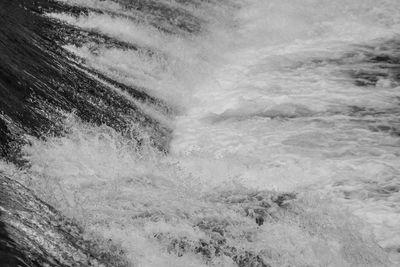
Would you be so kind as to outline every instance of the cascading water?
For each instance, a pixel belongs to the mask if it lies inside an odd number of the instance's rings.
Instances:
[[[37,196],[79,223],[87,233],[92,233],[119,246],[127,265],[138,266],[396,266],[400,261],[400,35],[400,2],[393,0],[223,0],[61,0],[57,1],[35,0],[33,4],[21,3],[30,12],[37,12],[52,32],[40,43],[34,34],[31,46],[39,49],[53,37],[56,48],[47,54],[59,59],[49,58],[49,62],[64,72],[45,81],[40,77],[30,84],[58,84],[56,99],[36,93],[27,111],[38,115],[25,120],[4,108],[1,117],[7,126],[9,136],[21,136],[17,163],[5,160],[0,164],[2,173],[15,179],[34,191]],[[53,130],[25,126],[38,120],[39,115],[50,121]],[[61,83],[52,81],[66,77]]]

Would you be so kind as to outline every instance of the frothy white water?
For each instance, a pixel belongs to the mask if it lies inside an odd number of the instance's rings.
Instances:
[[[201,221],[212,221],[224,229],[228,245],[259,253],[275,266],[381,266],[389,263],[367,233],[370,226],[379,245],[388,251],[393,262],[397,262],[400,243],[399,211],[400,197],[399,138],[382,129],[398,126],[400,92],[397,81],[389,76],[380,79],[375,86],[365,87],[356,86],[350,72],[355,69],[373,70],[373,66],[365,62],[369,54],[379,55],[379,47],[384,40],[396,38],[400,28],[400,2],[394,0],[362,1],[339,0],[335,1],[307,0],[223,2],[194,5],[170,0],[167,4],[190,13],[202,21],[202,31],[195,35],[165,33],[145,21],[131,19],[140,16],[140,10],[132,10],[124,6],[127,1],[71,1],[64,2],[114,12],[74,16],[67,14],[47,14],[52,17],[139,46],[137,51],[103,47],[91,43],[80,47],[72,45],[64,47],[83,58],[87,65],[126,85],[143,87],[148,93],[164,100],[179,110],[175,123],[169,156],[160,155],[150,147],[146,150],[139,149],[135,142],[104,127],[92,127],[73,120],[69,122],[70,134],[64,137],[32,142],[25,152],[32,167],[26,171],[26,183],[33,185],[40,194],[63,211],[85,223],[88,230],[100,232],[122,245],[131,261],[141,266],[235,266],[234,261],[225,254],[204,259],[196,250],[198,240],[214,240],[199,227]],[[244,197],[263,190],[295,191],[299,193],[297,206],[302,212],[276,215],[278,219],[259,226],[248,216],[244,216],[239,207],[231,199],[235,195]],[[186,240],[181,251],[173,245],[176,240]],[[399,50],[394,44],[386,49],[389,54]]]
[[[336,197],[350,194],[346,206],[375,226],[375,232],[381,245],[397,253],[400,235],[398,224],[399,220],[399,156],[398,152],[399,138],[384,132],[371,131],[371,126],[382,124],[391,127],[398,127],[398,84],[390,79],[378,81],[376,87],[368,88],[355,86],[344,72],[352,68],[367,69],[370,67],[357,63],[365,51],[359,51],[353,55],[345,53],[354,49],[350,45],[367,43],[379,46],[377,39],[396,38],[399,30],[398,2],[392,1],[371,2],[367,1],[271,1],[266,4],[254,0],[252,5],[239,12],[240,36],[236,42],[238,48],[230,52],[230,62],[216,72],[214,81],[195,92],[202,103],[179,118],[172,146],[174,153],[189,156],[187,169],[195,168],[198,175],[206,180],[212,177],[214,182],[222,177],[237,177],[246,186],[259,189],[276,188],[283,190],[295,190],[299,187],[311,187],[327,194],[336,193]],[[362,107],[387,114],[381,117],[372,114],[363,118],[355,118],[348,109]],[[189,157],[205,154],[200,161]],[[346,63],[334,62],[342,57]],[[392,47],[393,54],[397,51],[398,47]]]
[[[1,167],[33,189],[43,198],[82,223],[87,231],[99,234],[124,248],[125,256],[136,266],[237,266],[234,256],[248,259],[247,263],[258,267],[258,257],[273,266],[383,266],[388,264],[385,253],[374,243],[368,227],[332,201],[317,195],[299,193],[292,209],[281,209],[273,202],[278,193],[248,189],[232,179],[226,180],[223,186],[216,187],[211,183],[199,181],[196,174],[187,176],[178,159],[163,156],[152,150],[139,150],[136,143],[105,127],[93,127],[82,124],[71,118],[67,123],[70,134],[61,138],[50,138],[45,142],[32,139],[32,146],[25,148],[26,158],[33,165],[24,173],[9,166]],[[256,215],[267,210],[270,217],[260,226],[254,220]]]

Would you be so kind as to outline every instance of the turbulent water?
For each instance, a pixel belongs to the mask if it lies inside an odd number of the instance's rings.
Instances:
[[[131,266],[397,266],[400,261],[400,2],[396,0],[72,0],[7,1],[0,4],[3,9],[0,28],[1,150],[4,159],[0,165],[2,172],[30,188],[42,199],[82,225],[84,231],[108,240],[121,249],[121,255]]]

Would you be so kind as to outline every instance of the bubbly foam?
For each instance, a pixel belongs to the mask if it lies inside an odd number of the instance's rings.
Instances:
[[[371,266],[388,264],[386,256],[370,235],[359,230],[368,228],[336,204],[317,195],[298,195],[295,201],[293,195],[280,195],[276,192],[247,189],[241,182],[221,177],[219,186],[185,173],[178,160],[171,157],[166,158],[149,147],[140,149],[136,143],[107,127],[94,127],[83,124],[72,118],[66,124],[70,133],[64,137],[49,138],[45,141],[31,139],[32,145],[25,148],[25,159],[32,163],[30,170],[17,176],[27,185],[35,190],[37,194],[68,215],[79,220],[87,231],[101,234],[124,248],[127,258],[134,264],[141,266],[235,266],[247,263],[260,264],[264,262],[275,266],[296,265]],[[8,166],[8,172],[19,172]]]

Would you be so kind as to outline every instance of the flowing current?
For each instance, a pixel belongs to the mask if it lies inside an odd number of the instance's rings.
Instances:
[[[30,144],[23,147],[23,157],[29,166],[21,169],[9,163],[2,163],[2,169],[31,188],[43,199],[83,225],[84,229],[116,244],[129,263],[135,266],[397,266],[400,261],[400,2],[396,0],[191,0],[140,1],[130,0],[59,0],[70,7],[84,8],[89,12],[47,11],[44,16],[85,31],[118,40],[123,46],[71,39],[63,47],[73,60],[102,75],[102,82],[131,102],[166,129],[160,142],[154,141],[155,129],[132,123],[130,131],[118,131],[105,125],[97,126],[83,121],[73,113],[64,115],[65,134],[43,138],[27,137]],[[156,104],[139,100],[111,84],[115,82],[128,87],[137,87],[160,102]]]

